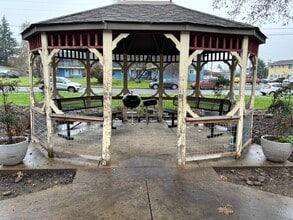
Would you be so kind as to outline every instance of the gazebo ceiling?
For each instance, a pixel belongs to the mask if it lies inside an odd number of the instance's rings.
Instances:
[[[125,54],[139,55],[144,54],[151,55],[168,54],[177,55],[179,54],[178,50],[174,47],[174,43],[169,39],[166,38],[162,33],[156,32],[145,32],[141,33],[132,33],[125,39],[118,43],[118,44],[113,53],[120,54],[127,53]]]

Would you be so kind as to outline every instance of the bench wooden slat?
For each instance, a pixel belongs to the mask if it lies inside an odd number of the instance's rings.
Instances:
[[[238,122],[240,118],[239,116],[224,116],[218,117],[220,116],[216,116],[214,117],[206,117],[192,118],[188,117],[184,120],[186,120],[186,123],[191,124],[211,123],[215,123],[232,122]]]
[[[88,116],[82,115],[78,115],[62,114],[63,115],[59,114],[52,113],[51,115],[50,113],[50,117],[59,121],[72,122],[103,122],[103,117]]]

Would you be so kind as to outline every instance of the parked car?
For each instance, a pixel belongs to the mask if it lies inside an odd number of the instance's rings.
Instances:
[[[240,77],[235,77],[234,79],[234,83],[239,83],[240,81]]]
[[[259,81],[262,83],[270,83],[272,81],[270,79],[264,78]]]
[[[286,79],[283,80],[282,85],[283,86],[290,86],[288,85],[293,84],[293,77]]]
[[[271,82],[278,83],[282,83],[284,79],[285,80],[287,78],[284,77],[281,77],[277,78],[271,81]]]
[[[0,78],[6,78],[7,74],[7,73],[0,72]]]
[[[170,79],[164,79],[163,82],[163,87],[166,88],[176,90],[178,87],[178,80]],[[158,89],[159,87],[159,81],[158,81],[155,79],[154,81],[150,82],[149,87],[153,89]]]
[[[253,83],[253,77],[251,76],[247,76],[246,79],[246,83],[251,84]],[[260,84],[260,79],[256,78],[256,83],[259,84]]]
[[[217,79],[204,79],[200,81],[200,89],[213,89],[216,83]],[[197,82],[194,82],[191,84],[191,88],[194,89],[195,89],[196,83]]]
[[[77,92],[81,90],[82,89],[82,85],[80,83],[76,83],[71,81],[68,79],[64,77],[56,77],[56,86],[57,90],[72,92]],[[43,90],[44,86],[43,81],[39,84],[39,89]]]
[[[1,72],[0,74],[0,78],[19,78],[19,76],[17,74],[9,72],[10,73]]]
[[[281,83],[268,83],[266,84],[265,84],[261,87],[260,92],[263,95],[272,95],[283,86],[282,85]]]

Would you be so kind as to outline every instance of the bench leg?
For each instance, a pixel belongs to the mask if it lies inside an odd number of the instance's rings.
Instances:
[[[210,128],[211,130],[211,134],[206,137],[208,138],[212,138],[217,137],[223,135],[223,133],[220,133],[214,134],[214,128],[215,124],[213,123],[212,123]]]
[[[175,114],[173,113],[171,113],[171,118],[172,116],[171,121],[172,119],[171,125],[168,125],[168,127],[177,127],[177,125],[175,125]]]
[[[71,133],[70,130],[71,130],[70,126],[70,122],[66,122],[67,134],[68,135],[59,134],[57,135],[64,138],[68,140],[72,140],[75,138],[71,137]]]
[[[146,109],[146,122],[148,125],[149,121],[149,117],[148,108],[147,105],[145,111]]]

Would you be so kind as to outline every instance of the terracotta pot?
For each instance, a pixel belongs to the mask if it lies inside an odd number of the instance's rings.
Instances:
[[[15,165],[21,163],[25,156],[26,155],[29,143],[29,141],[28,137],[13,137],[13,139],[19,138],[23,139],[23,141],[13,144],[0,144],[0,164],[5,165]]]
[[[276,137],[269,135],[265,135],[261,137],[261,144],[263,152],[267,159],[274,162],[285,162],[290,156],[293,150],[293,145],[290,143],[282,143],[272,140]]]

